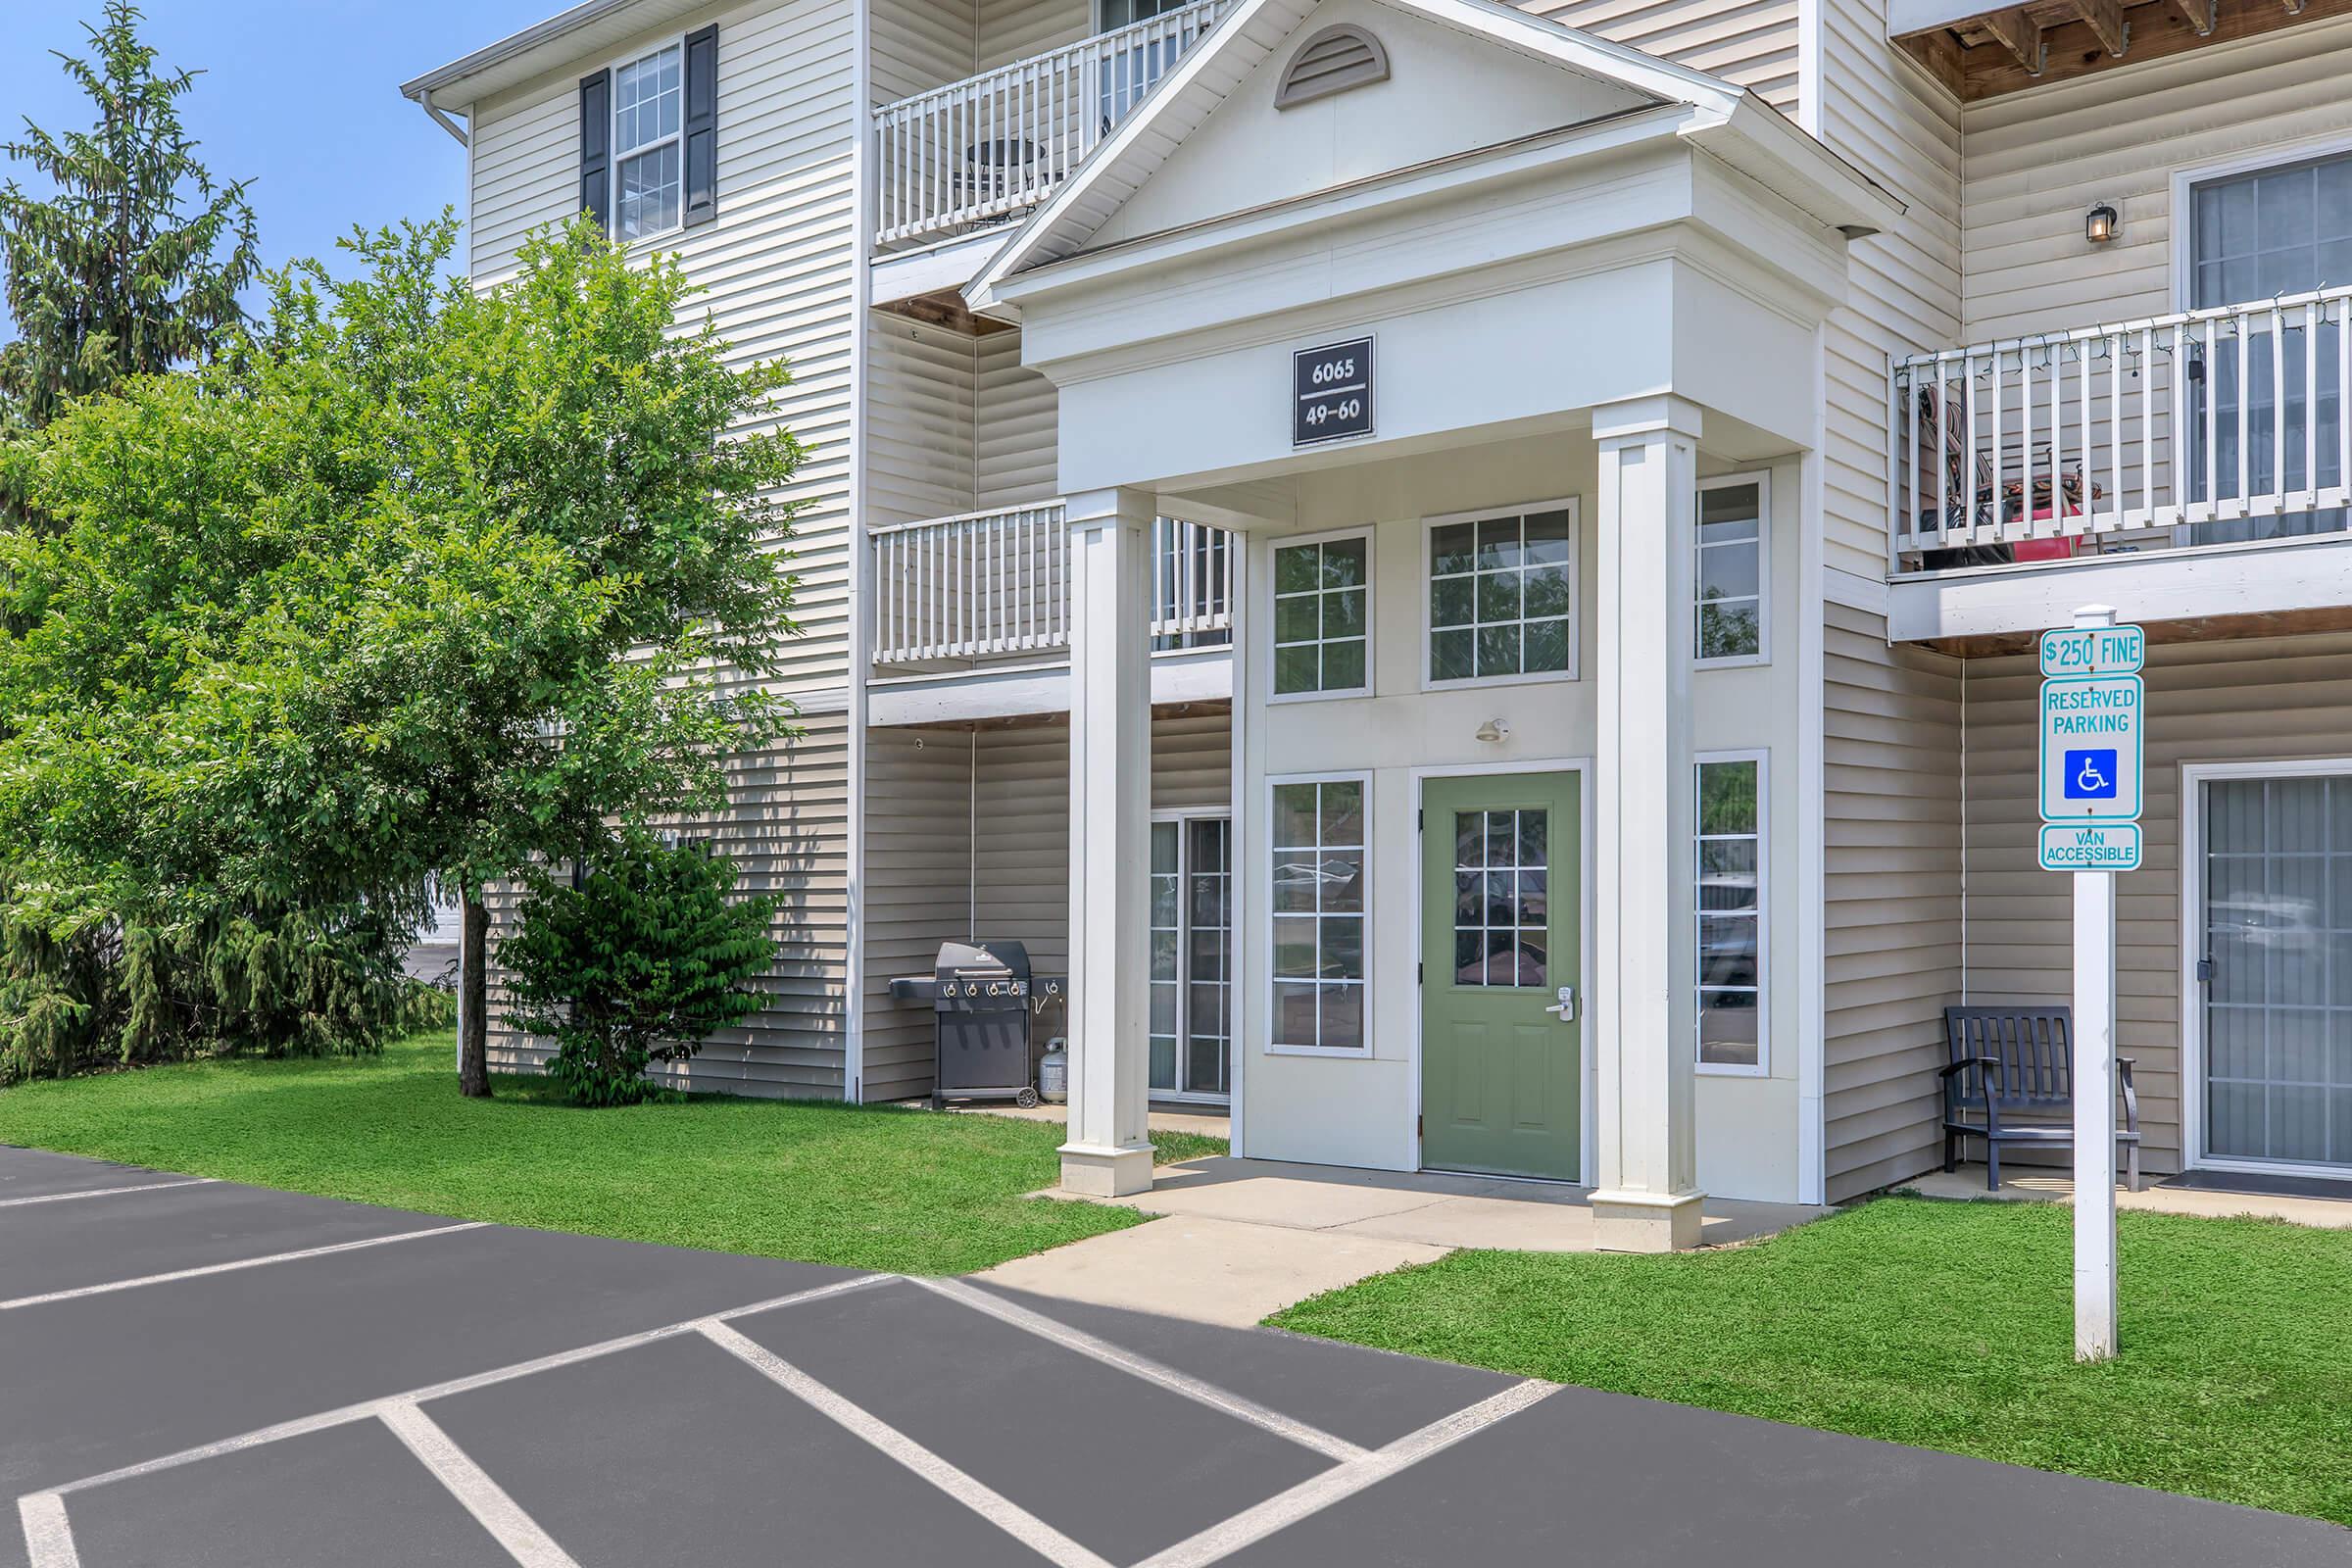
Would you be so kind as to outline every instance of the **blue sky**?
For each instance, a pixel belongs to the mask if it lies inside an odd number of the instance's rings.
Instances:
[[[166,66],[199,68],[206,73],[182,103],[183,117],[216,178],[250,177],[265,257],[272,266],[303,255],[324,255],[355,221],[371,226],[463,205],[464,149],[398,93],[398,83],[565,8],[571,0],[145,0],[145,33]],[[54,131],[90,124],[92,112],[49,50],[86,54],[80,22],[97,20],[100,0],[0,0],[0,139],[15,139],[26,118]]]

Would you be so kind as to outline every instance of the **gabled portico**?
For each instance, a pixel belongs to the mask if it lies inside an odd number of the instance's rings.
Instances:
[[[966,294],[974,310],[1020,319],[1025,362],[1059,385],[1061,487],[1072,500],[1073,1088],[1065,1182],[1098,1194],[1145,1185],[1145,821],[1144,570],[1134,529],[1160,510],[1243,529],[1249,544],[1234,594],[1235,805],[1233,1015],[1237,1152],[1410,1170],[1443,1146],[1496,1173],[1547,1175],[1590,1185],[1604,1246],[1658,1250],[1695,1241],[1701,1177],[1693,755],[1794,730],[1793,657],[1692,693],[1695,493],[1703,473],[1747,468],[1780,543],[1757,548],[1760,605],[1795,589],[1801,473],[1820,444],[1818,403],[1788,384],[1844,285],[1843,236],[1886,220],[1892,202],[1765,106],[1721,82],[1481,0],[1242,0],[1011,239]],[[1789,1054],[1721,1089],[1725,1161],[1740,1196],[1795,1198],[1803,1034],[1791,983],[1770,982]],[[1296,354],[1364,341],[1368,430],[1329,442],[1298,438]],[[1352,26],[1377,39],[1389,74],[1300,103],[1285,78],[1307,32]],[[1796,957],[1753,949],[1747,992]],[[1793,756],[1758,761],[1748,804],[1762,813],[1765,777]],[[1464,1136],[1431,1143],[1433,1107]],[[1474,604],[1457,634],[1447,604]]]

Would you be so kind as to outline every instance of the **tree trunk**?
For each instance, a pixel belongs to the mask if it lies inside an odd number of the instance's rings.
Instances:
[[[489,1098],[492,1092],[487,1069],[486,1015],[487,912],[478,889],[468,889],[462,905],[460,1084],[461,1095],[470,1098]]]

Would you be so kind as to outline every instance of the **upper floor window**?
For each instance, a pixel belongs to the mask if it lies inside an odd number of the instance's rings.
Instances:
[[[1694,658],[1702,664],[1756,663],[1765,661],[1766,477],[1760,473],[1705,480],[1698,486],[1694,571]]]
[[[2352,283],[2352,154],[2198,182],[2191,187],[2189,307],[2197,309],[2268,300],[2280,296]]]
[[[1428,527],[1428,627],[1426,682],[1432,686],[1573,674],[1574,665],[1576,507],[1572,501],[1464,517],[1432,519]]]
[[[1368,654],[1370,614],[1370,533],[1360,529],[1342,534],[1276,544],[1272,550],[1272,623],[1271,691],[1275,699],[1315,695],[1359,695],[1369,691]]]
[[[623,241],[636,240],[680,226],[684,184],[682,133],[684,114],[683,47],[674,43],[615,69],[613,81],[614,233]]]

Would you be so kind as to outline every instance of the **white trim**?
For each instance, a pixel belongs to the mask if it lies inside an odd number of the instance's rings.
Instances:
[[[1249,853],[1254,842],[1255,825],[1246,806],[1257,796],[1250,787],[1249,702],[1234,702],[1229,712],[1228,801],[1232,811],[1229,850],[1234,874],[1232,921],[1233,943],[1228,959],[1233,1015],[1229,1025],[1232,1037],[1228,1144],[1232,1156],[1248,1157],[1246,1111],[1249,1051],[1243,1048],[1252,1021],[1247,999],[1252,994],[1255,975],[1250,940],[1254,929],[1253,863]],[[1260,632],[1252,607],[1254,557],[1249,533],[1241,533],[1236,542],[1229,649],[1232,690],[1245,692]]]
[[[868,472],[869,363],[873,285],[873,131],[862,111],[852,148],[853,246],[851,259],[853,291],[849,371],[852,416],[846,437],[850,483],[846,575],[850,647],[846,650],[847,799],[846,969],[844,1049],[841,1095],[848,1103],[861,1103],[866,993],[866,790],[870,749],[868,731],[874,596],[867,582],[872,552],[865,528],[870,516],[870,476]],[[871,15],[869,7],[858,6],[854,18],[853,102],[867,105],[872,93]],[[977,730],[971,740],[976,767]]]
[[[1373,818],[1374,775],[1369,769],[1270,774],[1265,778],[1261,798],[1269,851],[1264,902],[1266,946],[1262,990],[1267,1029],[1258,1054],[1324,1059],[1369,1059],[1375,1055],[1370,970],[1373,964],[1375,826]],[[1298,977],[1276,977],[1274,958],[1274,921],[1282,916],[1273,906],[1272,795],[1281,786],[1354,782],[1361,787],[1362,863],[1363,976],[1356,983],[1360,989],[1361,1043],[1357,1048],[1306,1047],[1275,1044],[1275,986],[1285,980],[1296,985]],[[1322,851],[1319,820],[1317,854]]]
[[[1582,533],[1581,497],[1568,496],[1423,516],[1414,577],[1419,605],[1420,640],[1416,689],[1425,693],[1503,686],[1572,682],[1581,679],[1581,644],[1585,621],[1581,563]],[[1511,517],[1521,519],[1524,543],[1524,518],[1536,513],[1566,511],[1569,515],[1567,570],[1570,608],[1567,619],[1568,664],[1565,670],[1523,671],[1507,675],[1480,675],[1444,679],[1433,678],[1434,576],[1431,566],[1434,534],[1440,527]],[[1525,626],[1524,604],[1519,624]]]
[[[1821,1205],[1826,1196],[1826,1141],[1827,935],[1826,675],[1827,599],[1835,581],[1824,562],[1826,545],[1820,528],[1798,527],[1796,683],[1797,730],[1795,772],[1799,831],[1793,851],[1796,881],[1795,1068],[1797,1083],[1797,1200]],[[1798,518],[1822,516],[1826,484],[1825,443],[1817,416],[1817,433],[1808,450],[1799,455]],[[1826,411],[1826,329],[1816,329],[1812,360],[1812,408]],[[1882,578],[1875,584],[1883,605],[1886,584]]]
[[[1704,1062],[1699,1056],[1702,1012],[1695,1004],[1701,981],[1695,972],[1684,978],[1693,995],[1693,1035],[1690,1043],[1694,1073],[1702,1077],[1767,1078],[1771,1076],[1770,1028],[1771,985],[1770,781],[1771,754],[1768,748],[1739,748],[1692,753],[1692,834],[1689,866],[1693,888],[1693,954],[1698,954],[1698,933],[1704,913],[1696,897],[1698,847],[1704,836],[1700,831],[1698,781],[1699,769],[1710,764],[1748,762],[1756,768],[1756,985],[1757,1061],[1753,1066]]]
[[[2180,934],[2180,1049],[2179,1066],[2180,1115],[2180,1144],[2182,1168],[2322,1178],[2346,1167],[2329,1162],[2255,1160],[2209,1155],[2205,1151],[2206,1117],[2205,988],[2195,974],[2202,953],[2204,833],[2200,807],[2205,783],[2218,780],[2263,778],[2352,777],[2352,757],[2180,763],[2180,899],[2177,921]]]
[[[1769,468],[1760,467],[1701,479],[1694,488],[1700,497],[1713,489],[1727,489],[1752,484],[1757,488],[1757,532],[1754,544],[1757,571],[1758,651],[1754,654],[1705,658],[1698,655],[1699,564],[1708,548],[1726,549],[1730,547],[1705,545],[1694,508],[1690,636],[1693,670],[1763,667],[1772,663],[1772,615],[1773,582],[1771,543],[1771,474]]]
[[[685,32],[680,31],[608,62],[602,69],[608,71],[608,156],[607,180],[611,237],[614,243],[632,250],[684,233],[687,177],[684,160],[685,123],[687,100]],[[623,68],[636,65],[673,48],[679,55],[678,130],[622,153],[618,139],[617,121],[620,110],[617,97],[619,74]],[[633,236],[622,236],[619,180],[623,158],[632,159],[657,151],[667,144],[678,149],[678,220],[665,227]]]
[[[1518,760],[1504,762],[1431,764],[1407,769],[1416,822],[1425,808],[1427,780],[1544,773],[1572,773],[1578,778],[1579,835],[1579,1044],[1583,1058],[1580,1091],[1579,1174],[1574,1186],[1592,1187],[1597,1181],[1597,1054],[1589,1031],[1593,964],[1594,879],[1589,872],[1594,826],[1590,756]],[[1423,1010],[1417,986],[1408,1049],[1411,1086],[1410,1110],[1416,1127],[1423,1112]],[[1414,924],[1416,955],[1422,948],[1423,852],[1426,844],[1417,834],[1411,857],[1411,912]],[[1428,1169],[1420,1160],[1420,1137],[1412,1139],[1416,1169]],[[1545,1178],[1511,1177],[1503,1179],[1548,1182]]]
[[[2174,168],[2170,178],[2169,291],[2176,310],[2189,310],[2192,280],[2190,193],[2195,185],[2352,152],[2352,133],[2339,131],[2274,144],[2263,149]]]
[[[1377,556],[1374,524],[1362,524],[1298,535],[1285,535],[1266,540],[1265,580],[1261,595],[1265,623],[1264,699],[1268,706],[1371,697],[1375,690]],[[1275,641],[1277,579],[1273,552],[1293,547],[1326,544],[1358,537],[1365,542],[1365,574],[1362,589],[1365,597],[1364,682],[1357,687],[1280,693],[1273,690],[1279,646]],[[1325,646],[1319,636],[1317,647]]]

